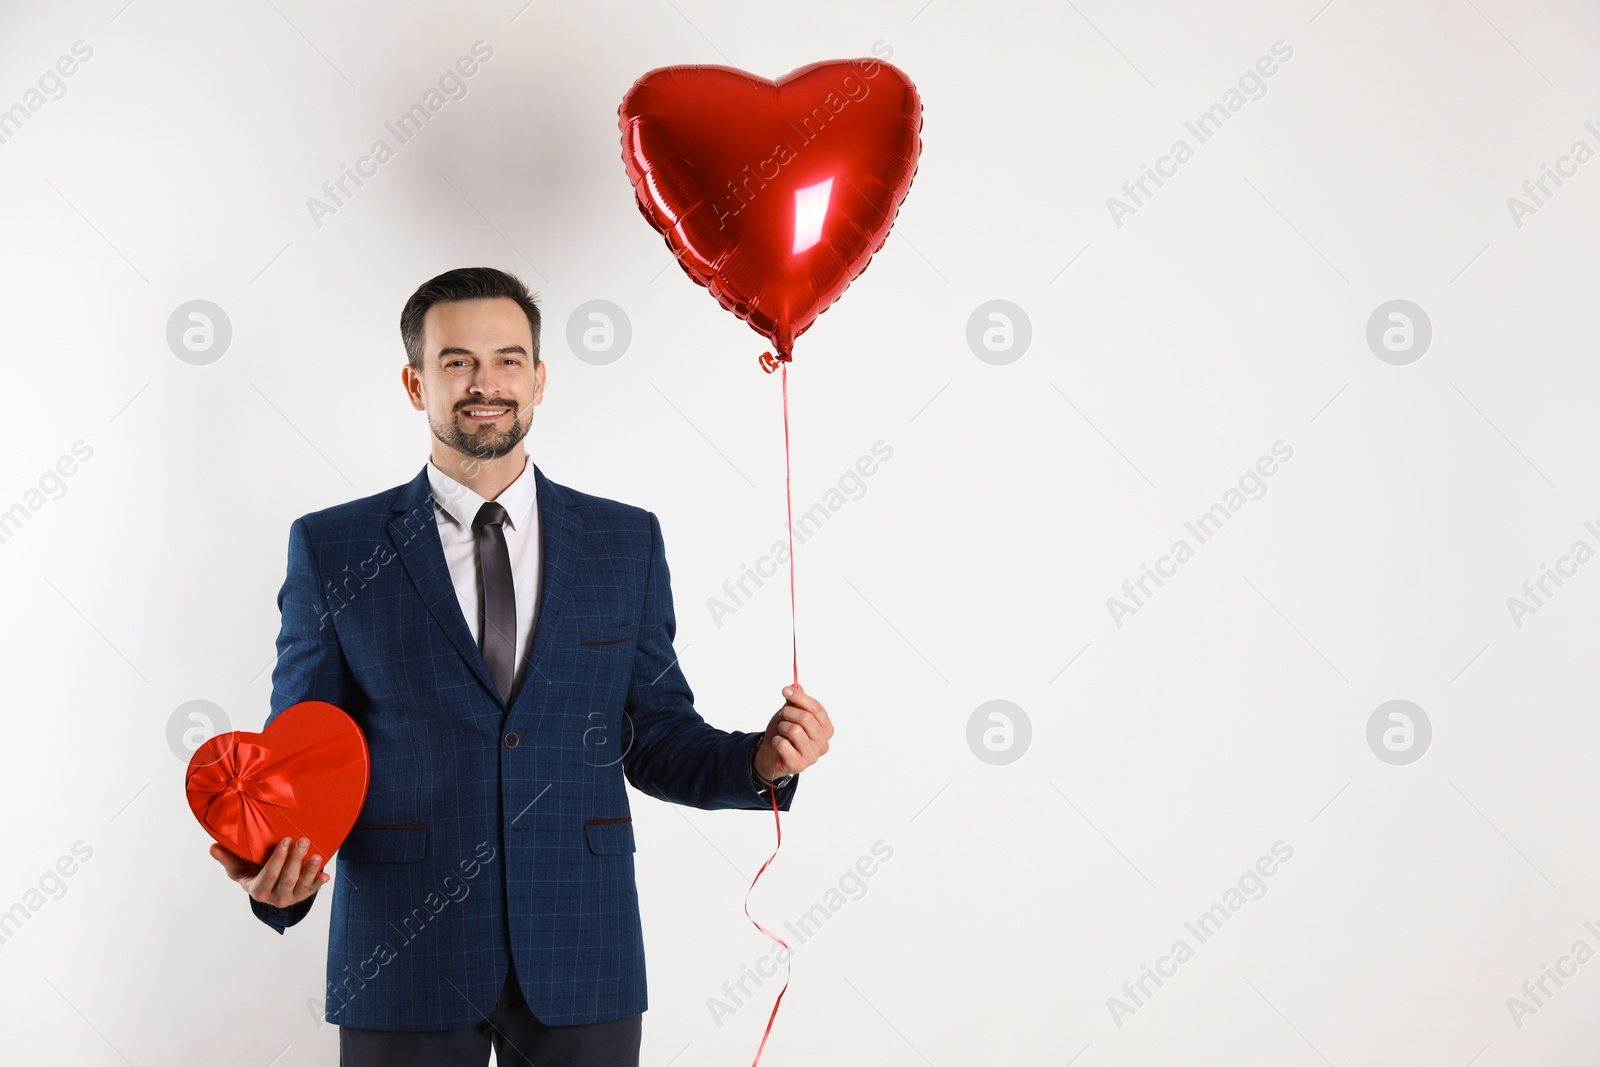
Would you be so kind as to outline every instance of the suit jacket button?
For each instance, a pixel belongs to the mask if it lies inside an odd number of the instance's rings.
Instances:
[[[505,734],[504,741],[506,748],[512,748],[518,747],[519,739],[518,734],[514,731],[510,731]]]

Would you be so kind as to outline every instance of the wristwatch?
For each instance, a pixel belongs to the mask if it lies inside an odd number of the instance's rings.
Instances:
[[[784,775],[775,781],[768,781],[755,770],[755,756],[764,738],[764,734],[757,737],[755,744],[751,746],[749,754],[749,762],[750,772],[753,780],[762,783],[768,787],[780,790],[789,784],[794,778],[793,774]]]

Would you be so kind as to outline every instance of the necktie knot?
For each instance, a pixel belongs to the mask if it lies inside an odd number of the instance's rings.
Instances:
[[[472,523],[475,534],[480,532],[485,525],[501,525],[507,520],[508,514],[502,505],[494,501],[486,501],[480,508]]]

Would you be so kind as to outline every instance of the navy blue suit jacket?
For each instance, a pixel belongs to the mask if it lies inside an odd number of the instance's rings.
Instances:
[[[369,790],[354,829],[335,856],[324,1016],[332,1024],[387,1030],[447,1029],[475,1024],[493,1009],[512,961],[534,1016],[549,1025],[589,1024],[647,1010],[644,949],[634,871],[635,843],[625,782],[658,799],[706,809],[772,807],[751,778],[749,757],[762,732],[721,731],[702,720],[673,650],[675,619],[660,524],[652,512],[554,484],[534,465],[542,544],[541,597],[531,648],[509,703],[499,695],[459,605],[440,543],[425,466],[407,485],[300,517],[291,525],[287,575],[278,597],[282,621],[268,722],[298,701],[324,700],[348,712],[363,729],[372,760]],[[287,910],[249,901],[256,915],[279,932],[306,915],[321,891]],[[779,808],[788,810],[799,776],[779,791]]]

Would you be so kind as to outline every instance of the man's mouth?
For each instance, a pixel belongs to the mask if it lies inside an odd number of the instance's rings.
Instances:
[[[492,421],[508,413],[511,409],[504,407],[485,407],[483,408],[466,408],[463,412],[469,419],[482,422]]]

